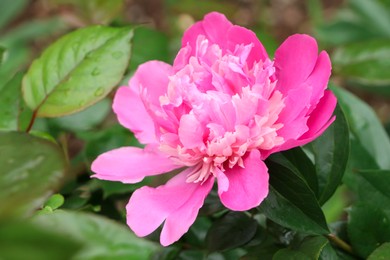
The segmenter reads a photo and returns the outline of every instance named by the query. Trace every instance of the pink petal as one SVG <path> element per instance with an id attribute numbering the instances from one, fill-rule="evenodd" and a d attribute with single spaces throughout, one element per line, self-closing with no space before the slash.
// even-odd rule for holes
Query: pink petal
<path id="1" fill-rule="evenodd" d="M 154 124 L 150 116 L 146 110 L 142 101 L 139 95 L 137 88 L 133 87 L 132 88 L 126 87 L 120 87 L 117 91 L 113 103 L 113 109 L 117 116 L 120 123 L 125 127 L 129 129 L 134 133 L 136 137 L 140 142 L 145 144 L 157 142 L 155 133 L 155 129 Z"/>
<path id="2" fill-rule="evenodd" d="M 287 38 L 277 50 L 275 54 L 275 61 L 277 84 L 276 89 L 282 92 L 286 96 L 288 95 L 288 91 L 301 85 L 309 76 L 312 72 L 316 63 L 318 55 L 318 47 L 315 39 L 307 35 L 296 34 Z"/>
<path id="3" fill-rule="evenodd" d="M 153 149 L 146 148 L 144 149 L 133 147 L 122 147 L 102 154 L 95 159 L 91 166 L 92 171 L 96 173 L 92 177 L 98 178 L 103 180 L 118 181 L 125 183 L 136 183 L 142 180 L 146 176 L 151 176 L 167 172 L 182 167 L 174 164 L 170 159 Z"/>
<path id="4" fill-rule="evenodd" d="M 312 141 L 321 135 L 330 125 L 335 119 L 335 117 L 332 117 L 333 112 L 337 103 L 337 99 L 331 91 L 326 90 L 324 95 L 313 112 L 311 113 L 309 118 L 307 122 L 308 127 L 308 131 L 303 134 L 298 140 L 289 140 L 281 146 L 269 153 L 270 154 L 275 152 L 287 150 L 295 147 L 304 145 Z"/>
<path id="5" fill-rule="evenodd" d="M 157 106 L 160 106 L 160 96 L 166 95 L 169 81 L 169 76 L 173 74 L 172 66 L 160 61 L 150 61 L 140 65 L 134 75 L 130 81 L 130 87 L 136 89 L 138 92 L 145 88 L 148 99 L 147 101 Z"/>
<path id="6" fill-rule="evenodd" d="M 268 194 L 268 170 L 265 164 L 260 158 L 260 152 L 257 150 L 252 150 L 248 156 L 244 161 L 245 168 L 243 168 L 236 166 L 231 169 L 226 169 L 225 174 L 229 181 L 229 187 L 227 192 L 218 192 L 222 203 L 229 209 L 237 211 L 243 211 L 248 210 L 257 206 L 261 203 Z"/>
<path id="7" fill-rule="evenodd" d="M 324 127 L 329 125 L 329 121 L 334 121 L 330 119 L 333 113 L 337 103 L 337 100 L 333 93 L 329 90 L 325 90 L 324 95 L 314 110 L 310 115 L 308 122 L 309 131 L 308 131 L 299 139 L 304 139 L 308 138 L 312 140 L 321 135 L 323 131 L 328 127 Z"/>
<path id="8" fill-rule="evenodd" d="M 269 57 L 264 47 L 259 40 L 254 32 L 245 28 L 235 25 L 229 29 L 227 36 L 228 40 L 228 47 L 231 51 L 235 50 L 237 44 L 239 45 L 241 44 L 246 45 L 253 44 L 253 46 L 247 60 L 248 66 L 249 64 L 250 68 L 255 61 L 265 60 Z"/>
<path id="9" fill-rule="evenodd" d="M 158 228 L 166 220 L 161 236 L 161 244 L 168 245 L 178 240 L 188 229 L 195 220 L 199 209 L 202 206 L 204 199 L 211 189 L 213 184 L 213 178 L 209 178 L 204 184 L 196 183 L 186 183 L 187 175 L 193 170 L 190 168 L 172 178 L 167 184 L 154 188 L 144 187 L 135 191 L 132 196 L 127 206 L 127 224 L 137 235 L 142 237 L 148 235 Z"/>
<path id="10" fill-rule="evenodd" d="M 191 46 L 192 50 L 192 54 L 194 54 L 196 50 L 196 42 L 199 35 L 204 35 L 211 43 L 215 43 L 222 47 L 226 46 L 226 34 L 229 28 L 233 26 L 231 22 L 222 14 L 216 12 L 212 12 L 207 14 L 202 21 L 196 23 L 187 30 L 184 34 L 182 41 L 182 47 L 188 46 L 187 44 Z"/>
<path id="11" fill-rule="evenodd" d="M 330 75 L 331 75 L 331 64 L 329 56 L 325 51 L 322 51 L 319 56 L 313 71 L 310 75 L 306 81 L 306 84 L 312 87 L 312 92 L 311 99 L 310 103 L 313 109 L 314 109 L 315 106 L 319 101 L 323 95 L 328 83 Z"/>
<path id="12" fill-rule="evenodd" d="M 167 218 L 161 233 L 160 241 L 163 246 L 167 246 L 175 242 L 180 239 L 180 237 L 188 231 L 190 227 L 195 221 L 198 214 L 199 210 L 203 205 L 206 197 L 209 193 L 213 186 L 214 178 L 210 177 L 207 181 L 201 184 L 190 184 L 196 186 L 196 188 L 189 198 L 183 205 L 170 215 Z M 176 193 L 176 197 L 179 193 Z"/>
<path id="13" fill-rule="evenodd" d="M 193 114 L 186 114 L 181 117 L 180 121 L 180 125 L 178 131 L 180 140 L 184 147 L 191 149 L 197 147 L 199 147 L 204 146 L 203 139 L 203 135 L 204 129 L 201 125 L 200 123 Z"/>

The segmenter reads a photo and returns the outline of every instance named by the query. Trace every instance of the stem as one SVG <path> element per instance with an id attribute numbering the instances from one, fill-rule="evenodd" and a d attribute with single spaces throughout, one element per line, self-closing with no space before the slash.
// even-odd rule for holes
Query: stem
<path id="1" fill-rule="evenodd" d="M 347 243 L 335 235 L 331 234 L 326 235 L 326 236 L 329 240 L 335 244 L 340 248 L 352 255 L 356 255 L 355 254 L 351 246 Z"/>
<path id="2" fill-rule="evenodd" d="M 32 128 L 36 118 L 38 110 L 35 110 L 32 115 L 31 119 L 28 126 L 26 130 L 26 133 L 29 133 Z"/>

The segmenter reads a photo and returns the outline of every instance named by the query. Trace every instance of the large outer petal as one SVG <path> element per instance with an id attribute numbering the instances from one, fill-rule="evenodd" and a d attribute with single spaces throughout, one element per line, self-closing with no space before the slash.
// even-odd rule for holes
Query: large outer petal
<path id="1" fill-rule="evenodd" d="M 274 65 L 275 63 L 277 83 L 276 88 L 285 96 L 287 96 L 289 91 L 298 87 L 307 79 L 314 69 L 318 55 L 318 47 L 315 39 L 307 35 L 296 34 L 287 38 L 277 50 L 275 54 L 275 58 Z"/>
<path id="2" fill-rule="evenodd" d="M 144 149 L 133 147 L 122 147 L 102 154 L 95 159 L 91 166 L 91 170 L 96 173 L 92 177 L 98 178 L 103 180 L 118 181 L 125 183 L 136 183 L 142 180 L 146 176 L 156 175 L 167 172 L 182 167 L 175 164 L 168 158 L 157 151 L 157 150 L 148 148 Z"/>
<path id="3" fill-rule="evenodd" d="M 136 86 L 129 87 L 120 87 L 117 91 L 114 100 L 113 105 L 113 109 L 117 116 L 119 122 L 125 127 L 131 130 L 139 141 L 144 144 L 155 143 L 157 142 L 156 138 L 155 127 L 153 122 L 142 101 Z"/>
<path id="4" fill-rule="evenodd" d="M 165 220 L 165 224 L 161 236 L 161 243 L 165 246 L 177 241 L 189 228 L 194 222 L 200 208 L 203 204 L 205 198 L 211 189 L 213 184 L 213 178 L 209 178 L 204 184 L 196 183 L 186 183 L 187 174 L 193 170 L 189 168 L 173 178 L 166 184 L 156 188 L 144 187 L 135 191 L 132 196 L 127 206 L 127 223 L 132 230 L 140 237 L 148 235 L 158 228 Z"/>
<path id="5" fill-rule="evenodd" d="M 182 41 L 182 47 L 186 47 L 188 45 L 191 47 L 192 55 L 195 55 L 196 51 L 196 40 L 199 35 L 204 35 L 212 43 L 219 45 L 224 51 L 229 50 L 232 52 L 235 50 L 237 44 L 241 44 L 245 45 L 252 44 L 253 46 L 248 58 L 248 64 L 252 65 L 254 61 L 265 60 L 268 56 L 264 47 L 253 32 L 245 28 L 234 25 L 222 14 L 215 12 L 211 12 L 205 16 L 203 20 L 196 23 L 185 32 Z"/>
<path id="6" fill-rule="evenodd" d="M 227 191 L 222 191 L 226 188 L 226 180 L 217 184 L 225 186 L 221 189 L 219 189 L 219 195 L 222 203 L 229 209 L 237 211 L 243 211 L 248 210 L 257 206 L 261 203 L 268 194 L 269 186 L 268 179 L 269 181 L 268 170 L 264 162 L 260 158 L 260 152 L 257 150 L 253 150 L 244 160 L 245 169 L 237 166 L 236 166 L 231 169 L 227 169 L 224 173 L 229 182 Z"/>

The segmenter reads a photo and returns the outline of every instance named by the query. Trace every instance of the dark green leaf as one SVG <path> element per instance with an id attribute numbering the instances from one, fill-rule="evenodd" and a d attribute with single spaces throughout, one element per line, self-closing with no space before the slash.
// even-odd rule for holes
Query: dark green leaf
<path id="1" fill-rule="evenodd" d="M 339 256 L 338 256 L 336 251 L 335 250 L 331 245 L 330 243 L 327 243 L 322 250 L 320 255 L 318 259 L 321 260 L 340 260 Z"/>
<path id="2" fill-rule="evenodd" d="M 6 50 L 5 48 L 0 46 L 0 66 L 3 62 Z"/>
<path id="3" fill-rule="evenodd" d="M 354 43 L 338 48 L 333 55 L 333 63 L 336 73 L 358 84 L 350 84 L 353 86 L 366 86 L 364 89 L 378 92 L 384 94 L 390 95 L 390 76 L 387 72 L 390 65 L 390 40 L 382 39 L 378 40 L 371 40 Z"/>
<path id="4" fill-rule="evenodd" d="M 318 193 L 318 180 L 317 180 L 315 167 L 310 159 L 302 149 L 302 148 L 298 147 L 297 148 L 291 149 L 284 152 L 283 151 L 283 156 L 285 156 L 293 165 L 299 172 L 307 183 L 310 188 L 316 195 L 317 197 Z"/>
<path id="5" fill-rule="evenodd" d="M 122 260 L 127 259 L 147 259 L 158 249 L 157 245 L 144 239 L 135 237 L 128 227 L 99 216 L 80 212 L 76 212 L 57 210 L 52 213 L 39 215 L 34 218 L 34 222 L 42 227 L 57 233 L 65 237 L 69 237 L 83 245 L 82 249 L 73 259 L 77 260 L 102 259 Z"/>
<path id="6" fill-rule="evenodd" d="M 368 260 L 383 260 L 390 259 L 390 243 L 388 242 L 389 243 L 384 243 L 375 250 L 368 258 Z"/>
<path id="7" fill-rule="evenodd" d="M 41 206 L 46 199 L 50 196 L 53 191 L 57 189 L 63 180 L 65 171 L 65 160 L 62 152 L 59 147 L 49 141 L 22 133 L 12 132 L 4 133 L 0 132 L 0 209 L 0 216 L 4 217 L 19 216 L 23 216 L 29 214 L 35 209 Z"/>
<path id="8" fill-rule="evenodd" d="M 128 28 L 114 28 L 99 26 L 94 26 L 81 29 L 66 35 L 46 49 L 40 58 L 34 61 L 23 80 L 23 95 L 26 102 L 30 108 L 36 111 L 38 116 L 45 117 L 54 117 L 73 113 L 81 110 L 95 103 L 105 97 L 121 79 L 127 67 L 130 56 L 130 41 L 132 37 L 132 30 Z"/>
<path id="9" fill-rule="evenodd" d="M 364 171 L 359 171 L 359 174 L 366 180 L 376 189 L 383 195 L 389 198 L 390 200 L 390 170 L 366 170 Z"/>
<path id="10" fill-rule="evenodd" d="M 314 193 L 310 188 L 303 176 L 284 156 L 275 154 L 270 157 L 266 162 L 269 169 L 270 182 L 271 188 L 268 196 L 260 206 L 260 207 L 271 220 L 283 226 L 300 231 L 312 234 L 327 234 L 328 230 L 324 215 L 319 205 L 316 197 Z"/>
<path id="11" fill-rule="evenodd" d="M 298 207 L 291 201 L 286 198 L 276 191 L 271 186 L 269 193 L 266 199 L 262 203 L 259 207 L 269 219 L 285 227 L 310 234 L 325 234 L 329 232 L 324 224 L 323 216 L 320 217 L 320 220 L 312 219 L 314 218 L 309 215 L 313 215 L 309 208 L 304 208 L 302 209 Z M 315 213 L 319 210 L 318 209 L 314 209 Z"/>
<path id="12" fill-rule="evenodd" d="M 390 153 L 390 140 L 381 123 L 378 119 L 374 111 L 369 106 L 352 94 L 338 87 L 332 87 L 333 92 L 335 93 L 338 99 L 338 102 L 344 112 L 346 118 L 350 129 L 351 145 L 350 150 L 351 152 L 347 168 L 350 173 L 356 169 L 374 169 L 379 167 L 385 169 L 390 169 L 390 161 L 388 156 Z"/>
<path id="13" fill-rule="evenodd" d="M 285 248 L 280 250 L 274 255 L 272 259 L 275 260 L 287 260 L 285 259 L 294 260 L 312 260 L 308 256 L 301 252 Z"/>
<path id="14" fill-rule="evenodd" d="M 18 122 L 20 101 L 21 101 L 20 97 L 22 73 L 17 74 L 7 83 L 0 90 L 0 130 L 18 130 Z"/>
<path id="15" fill-rule="evenodd" d="M 0 1 L 0 30 L 11 21 L 16 18 L 16 16 L 20 14 L 27 5 L 30 2 L 27 0 L 4 0 Z"/>
<path id="16" fill-rule="evenodd" d="M 26 222 L 22 223 L 7 223 L 0 226 L 0 259 L 13 260 L 32 259 L 47 260 L 51 260 L 55 259 L 60 260 L 68 260 L 73 258 L 81 248 L 81 245 L 72 239 L 61 234 L 57 234 Z"/>
<path id="17" fill-rule="evenodd" d="M 318 180 L 319 200 L 320 205 L 323 205 L 333 194 L 340 184 L 345 171 L 349 155 L 349 129 L 343 112 L 339 106 L 335 109 L 336 120 L 319 138 L 308 144 L 308 146 L 314 155 L 315 169 Z"/>
<path id="18" fill-rule="evenodd" d="M 131 59 L 129 68 L 132 72 L 141 64 L 150 60 L 158 60 L 167 62 L 169 60 L 168 49 L 168 40 L 166 36 L 160 32 L 144 27 L 137 27 L 134 31 L 133 45 Z"/>
<path id="19" fill-rule="evenodd" d="M 361 203 L 353 206 L 350 211 L 349 215 L 348 232 L 351 244 L 355 251 L 362 257 L 366 258 L 380 245 L 385 242 L 390 242 L 390 219 L 383 211 L 380 207 L 376 207 L 372 205 L 366 204 Z"/>
<path id="20" fill-rule="evenodd" d="M 328 240 L 322 236 L 310 236 L 304 238 L 298 245 L 288 249 L 281 249 L 275 254 L 273 258 L 274 260 L 295 259 L 319 259 L 321 253 L 324 247 L 328 244 Z"/>
<path id="21" fill-rule="evenodd" d="M 256 233 L 257 227 L 257 222 L 242 212 L 230 212 L 224 216 L 213 224 L 209 230 L 206 237 L 207 244 L 207 248 L 211 251 L 218 251 L 230 249 L 241 246 L 248 242 L 253 238 Z"/>

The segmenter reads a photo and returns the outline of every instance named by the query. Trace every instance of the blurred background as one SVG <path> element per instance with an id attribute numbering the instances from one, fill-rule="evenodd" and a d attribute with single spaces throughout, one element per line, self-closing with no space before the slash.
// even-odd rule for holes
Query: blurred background
<path id="1" fill-rule="evenodd" d="M 78 28 L 97 24 L 115 26 L 133 26 L 135 30 L 132 46 L 132 56 L 122 84 L 126 83 L 139 64 L 154 59 L 171 63 L 180 47 L 182 34 L 188 27 L 212 10 L 224 13 L 233 23 L 246 27 L 254 31 L 272 58 L 279 44 L 290 35 L 297 33 L 310 34 L 316 38 L 320 49 L 325 49 L 331 55 L 333 71 L 330 85 L 345 88 L 357 95 L 372 107 L 389 135 L 390 126 L 390 0 L 81 0 L 0 0 L 0 57 L 3 61 L 0 66 L 0 89 L 19 71 L 25 72 L 33 59 L 37 58 L 43 50 L 61 36 Z M 79 211 L 90 211 L 123 222 L 125 218 L 124 208 L 132 191 L 146 184 L 155 186 L 166 181 L 158 178 L 146 179 L 139 184 L 129 185 L 113 182 L 107 182 L 90 178 L 90 165 L 97 155 L 114 148 L 129 145 L 139 145 L 133 136 L 118 124 L 111 110 L 111 95 L 80 113 L 59 118 L 38 118 L 33 130 L 48 133 L 59 142 L 72 166 L 66 181 L 58 194 L 43 206 L 41 210 L 52 210 L 58 207 Z M 325 214 L 329 222 L 345 219 L 346 214 L 344 210 L 354 198 L 342 185 L 338 192 L 324 207 Z M 35 232 L 34 227 L 20 227 L 20 238 L 15 227 L 8 229 L 3 227 L 0 231 L 0 251 L 12 246 L 12 239 L 2 246 L 2 234 L 9 239 L 14 233 L 18 242 L 22 236 L 27 247 L 42 238 L 42 243 L 47 243 L 48 234 Z M 205 232 L 203 226 L 210 227 L 211 221 L 199 218 L 185 239 L 193 241 L 195 248 L 203 243 Z M 60 223 L 66 228 L 83 228 L 82 220 L 74 227 L 73 216 L 65 214 L 60 221 L 48 223 L 54 226 Z M 203 210 L 215 212 L 222 209 L 216 194 L 211 194 Z M 53 253 L 66 251 L 54 248 L 65 245 L 72 249 L 73 244 L 53 238 Z M 114 237 L 122 231 L 113 229 L 106 238 Z M 104 248 L 105 240 L 100 240 L 95 249 L 100 246 L 109 253 L 111 249 Z M 112 225 L 104 220 L 95 226 L 91 224 L 90 229 L 102 225 Z M 40 259 L 52 259 L 48 250 L 48 255 Z M 87 236 L 88 243 L 95 239 Z M 145 248 L 156 247 L 145 244 Z M 158 239 L 152 235 L 151 240 Z M 67 259 L 65 254 L 62 259 Z"/>

